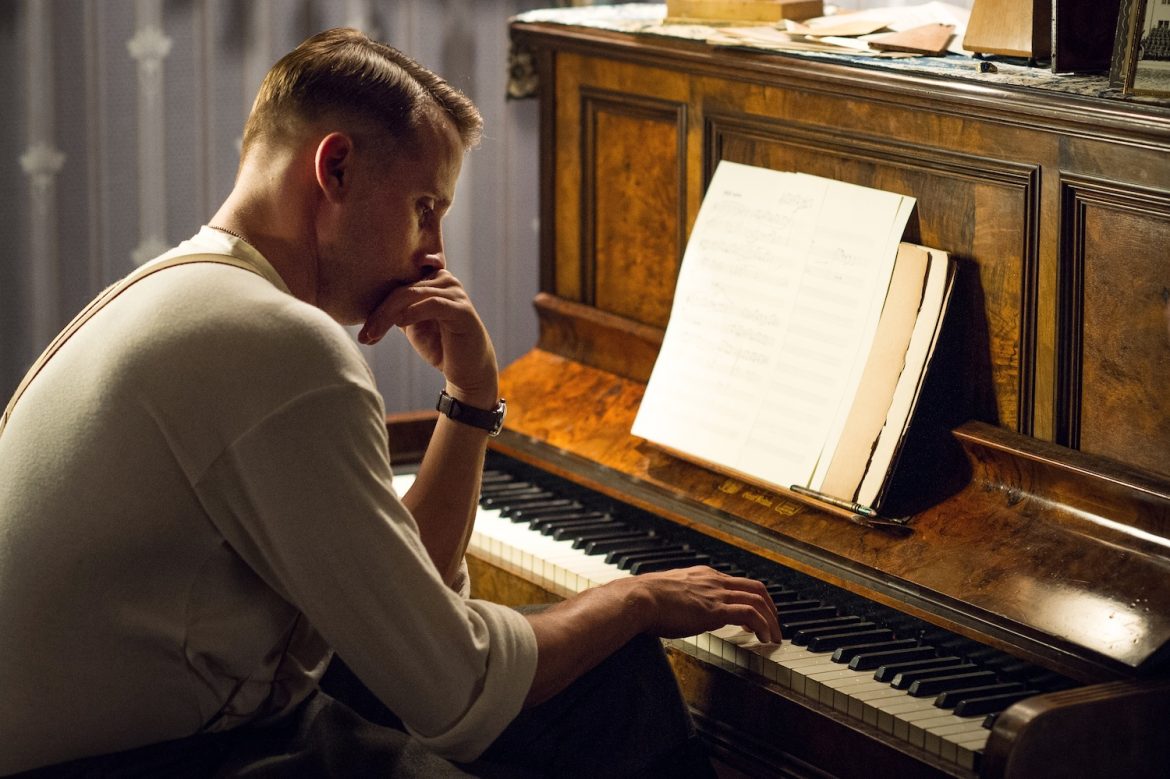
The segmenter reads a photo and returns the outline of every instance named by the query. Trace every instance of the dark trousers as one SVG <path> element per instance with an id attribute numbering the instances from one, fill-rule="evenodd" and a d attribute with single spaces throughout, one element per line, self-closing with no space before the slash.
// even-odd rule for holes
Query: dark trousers
<path id="1" fill-rule="evenodd" d="M 714 777 L 712 768 L 694 735 L 693 725 L 658 639 L 639 637 L 544 704 L 524 710 L 474 764 L 454 764 L 430 752 L 404 731 L 397 719 L 336 659 L 319 691 L 307 700 L 292 715 L 274 724 L 182 739 L 106 756 L 85 759 L 20 775 L 24 779 L 57 779 L 61 777 L 429 777 L 620 777 L 625 776 Z"/>

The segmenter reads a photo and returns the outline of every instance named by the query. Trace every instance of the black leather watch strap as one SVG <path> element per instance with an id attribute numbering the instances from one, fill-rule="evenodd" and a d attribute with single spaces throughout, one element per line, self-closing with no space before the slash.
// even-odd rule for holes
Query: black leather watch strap
<path id="1" fill-rule="evenodd" d="M 489 435 L 494 437 L 500 433 L 506 413 L 506 403 L 504 399 L 500 399 L 494 409 L 488 410 L 478 408 L 460 402 L 443 390 L 440 394 L 436 408 L 441 413 L 458 422 L 488 431 Z"/>

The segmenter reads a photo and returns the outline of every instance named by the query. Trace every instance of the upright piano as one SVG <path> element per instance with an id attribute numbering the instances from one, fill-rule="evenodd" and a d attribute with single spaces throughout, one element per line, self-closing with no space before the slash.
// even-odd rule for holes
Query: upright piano
<path id="1" fill-rule="evenodd" d="M 761 646 L 736 627 L 669 643 L 669 654 L 702 733 L 723 762 L 750 776 L 918 777 L 1163 776 L 1170 766 L 1170 509 L 1170 108 L 1081 91 L 981 79 L 980 72 L 919 72 L 841 60 L 741 51 L 665 35 L 519 17 L 510 27 L 521 79 L 537 86 L 541 120 L 541 252 L 538 344 L 501 373 L 509 410 L 505 432 L 492 442 L 481 516 L 469 555 L 477 596 L 515 604 L 559 598 L 614 577 L 700 561 L 767 580 L 787 632 L 782 646 Z M 913 195 L 918 205 L 905 239 L 944 249 L 960 262 L 955 296 L 895 480 L 891 503 L 905 526 L 866 525 L 791 493 L 739 481 L 670 455 L 629 433 L 670 313 L 674 284 L 690 228 L 716 163 L 723 159 L 822 176 Z M 391 420 L 396 459 L 424 446 L 429 416 Z M 743 405 L 769 404 L 768 387 L 760 387 Z"/>

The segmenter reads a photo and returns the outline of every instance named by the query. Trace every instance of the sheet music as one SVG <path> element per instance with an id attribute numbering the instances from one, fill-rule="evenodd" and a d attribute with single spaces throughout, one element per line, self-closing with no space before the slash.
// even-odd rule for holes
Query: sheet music
<path id="1" fill-rule="evenodd" d="M 695 223 L 680 272 L 669 326 L 632 433 L 672 449 L 778 485 L 811 484 L 823 451 L 833 449 L 832 435 L 839 434 L 838 412 L 854 389 L 874 332 L 901 234 L 914 203 L 911 198 L 811 176 L 774 171 L 723 161 L 715 173 Z"/>

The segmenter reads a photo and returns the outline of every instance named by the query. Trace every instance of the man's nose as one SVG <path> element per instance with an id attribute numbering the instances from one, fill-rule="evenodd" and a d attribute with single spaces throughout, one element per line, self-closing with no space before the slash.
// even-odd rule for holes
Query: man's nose
<path id="1" fill-rule="evenodd" d="M 428 276 L 446 268 L 445 255 L 441 252 L 426 254 L 420 264 Z"/>
<path id="2" fill-rule="evenodd" d="M 446 265 L 442 235 L 441 232 L 436 231 L 430 239 L 423 244 L 422 249 L 423 254 L 420 265 L 432 269 L 432 272 L 445 269 Z"/>

